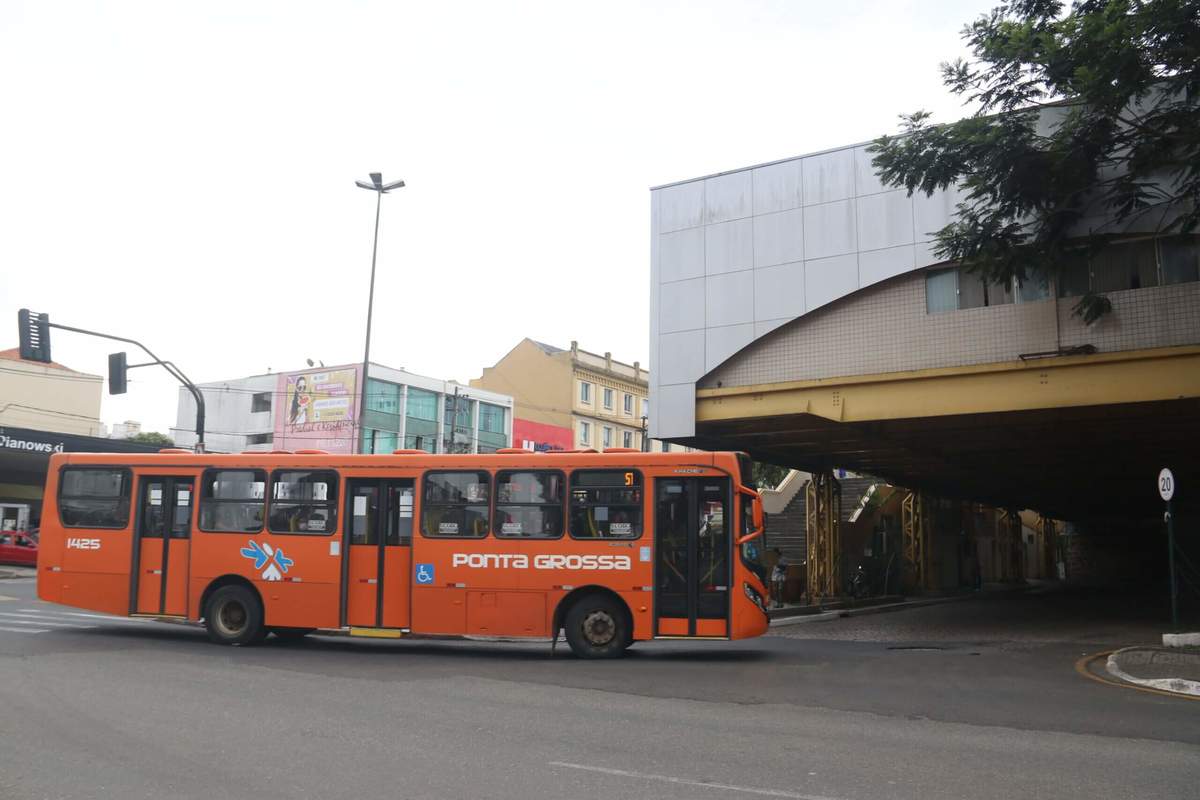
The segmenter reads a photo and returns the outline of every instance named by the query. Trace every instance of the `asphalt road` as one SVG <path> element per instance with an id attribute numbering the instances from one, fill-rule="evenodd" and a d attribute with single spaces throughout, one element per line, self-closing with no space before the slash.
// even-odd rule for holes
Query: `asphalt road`
<path id="1" fill-rule="evenodd" d="M 1072 666 L 1080 655 L 1127 641 L 1085 641 L 1080 632 L 1129 637 L 1133 627 L 1090 628 L 1059 618 L 1057 635 L 1041 619 L 1063 603 L 1047 597 L 991 598 L 888 615 L 790 626 L 762 639 L 731 643 L 639 643 L 622 662 L 580 662 L 543 644 L 366 641 L 327 637 L 241 649 L 212 646 L 197 628 L 100 617 L 36 602 L 31 580 L 0 582 L 0 798 L 240 798 L 256 797 L 518 798 L 956 798 L 1194 796 L 1200 769 L 1200 703 L 1102 686 L 1078 676 Z"/>

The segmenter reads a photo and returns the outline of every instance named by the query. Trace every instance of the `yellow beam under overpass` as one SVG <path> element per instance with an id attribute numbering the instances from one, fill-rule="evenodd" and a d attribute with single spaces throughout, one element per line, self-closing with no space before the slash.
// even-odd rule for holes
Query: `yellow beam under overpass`
<path id="1" fill-rule="evenodd" d="M 1186 399 L 1200 397 L 1200 345 L 1044 358 L 969 366 L 697 390 L 696 421 L 701 423 L 805 413 L 840 422 L 860 422 Z"/>

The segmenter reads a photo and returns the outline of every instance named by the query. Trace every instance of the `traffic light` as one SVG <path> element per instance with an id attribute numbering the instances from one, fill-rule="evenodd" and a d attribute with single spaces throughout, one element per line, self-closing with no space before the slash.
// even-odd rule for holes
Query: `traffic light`
<path id="1" fill-rule="evenodd" d="M 19 328 L 19 350 L 21 359 L 50 363 L 51 359 L 49 327 L 49 315 L 42 313 L 32 312 L 27 309 L 20 309 L 18 314 Z"/>
<path id="2" fill-rule="evenodd" d="M 127 360 L 125 352 L 109 354 L 108 378 L 109 394 L 122 394 L 127 392 Z"/>

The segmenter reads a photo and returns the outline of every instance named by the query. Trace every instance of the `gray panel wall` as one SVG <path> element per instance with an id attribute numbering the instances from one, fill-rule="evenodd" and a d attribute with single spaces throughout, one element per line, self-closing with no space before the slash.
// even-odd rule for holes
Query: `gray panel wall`
<path id="1" fill-rule="evenodd" d="M 651 436 L 665 438 L 691 436 L 694 432 L 694 390 L 699 379 L 753 342 L 782 325 L 870 285 L 936 263 L 929 244 L 933 233 L 949 222 L 958 198 L 953 191 L 909 198 L 903 190 L 885 190 L 873 170 L 865 146 L 857 145 L 651 190 Z"/>

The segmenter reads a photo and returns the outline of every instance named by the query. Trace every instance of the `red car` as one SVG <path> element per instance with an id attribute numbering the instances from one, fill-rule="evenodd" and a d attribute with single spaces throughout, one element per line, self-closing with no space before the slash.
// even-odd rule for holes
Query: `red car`
<path id="1" fill-rule="evenodd" d="M 2 532 L 0 536 L 0 564 L 14 564 L 35 566 L 37 561 L 38 545 L 36 540 L 22 532 Z"/>

